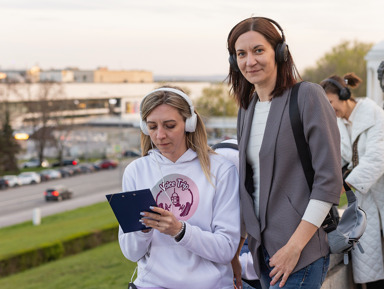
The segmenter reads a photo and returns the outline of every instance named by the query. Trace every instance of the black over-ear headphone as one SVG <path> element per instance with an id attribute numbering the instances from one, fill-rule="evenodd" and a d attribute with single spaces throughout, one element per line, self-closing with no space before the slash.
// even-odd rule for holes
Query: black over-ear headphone
<path id="1" fill-rule="evenodd" d="M 275 21 L 269 18 L 263 17 L 251 17 L 254 19 L 258 18 L 260 19 L 264 19 L 268 21 L 273 24 L 280 30 L 282 38 L 282 41 L 277 44 L 275 48 L 275 58 L 277 63 L 282 63 L 287 61 L 288 59 L 288 46 L 285 41 L 285 38 L 283 30 L 279 24 Z M 236 54 L 230 54 L 229 58 L 229 62 L 231 66 L 234 71 L 240 71 L 237 62 Z M 235 27 L 251 18 L 247 18 L 239 23 L 235 26 L 232 29 L 229 34 L 228 39 L 228 41 Z"/>
<path id="2" fill-rule="evenodd" d="M 329 82 L 335 85 L 339 90 L 339 91 L 338 95 L 340 100 L 347 100 L 351 97 L 351 93 L 349 88 L 347 87 L 342 86 L 339 82 L 331 78 L 327 78 L 329 79 L 326 79 L 322 82 Z"/>

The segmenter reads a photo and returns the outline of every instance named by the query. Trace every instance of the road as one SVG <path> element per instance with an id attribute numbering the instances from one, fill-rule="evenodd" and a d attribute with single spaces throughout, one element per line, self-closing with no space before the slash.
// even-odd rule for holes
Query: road
<path id="1" fill-rule="evenodd" d="M 32 221 L 34 209 L 39 208 L 42 217 L 77 208 L 104 201 L 106 201 L 105 194 L 121 192 L 121 182 L 122 174 L 127 162 L 123 162 L 115 169 L 102 171 L 55 180 L 33 185 L 28 185 L 15 188 L 10 188 L 0 191 L 0 228 L 16 224 L 30 220 Z M 73 191 L 73 198 L 60 202 L 46 202 L 44 198 L 44 192 L 47 188 L 59 184 L 65 185 Z"/>

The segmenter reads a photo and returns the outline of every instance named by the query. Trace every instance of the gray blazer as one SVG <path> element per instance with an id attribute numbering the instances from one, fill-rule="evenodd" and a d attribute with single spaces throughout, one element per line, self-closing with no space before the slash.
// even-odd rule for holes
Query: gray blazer
<path id="1" fill-rule="evenodd" d="M 271 257 L 282 247 L 287 243 L 299 224 L 307 206 L 310 198 L 339 204 L 342 181 L 340 157 L 340 136 L 337 125 L 335 113 L 328 100 L 322 87 L 313 83 L 304 82 L 300 87 L 298 95 L 298 104 L 305 136 L 310 148 L 312 159 L 312 165 L 315 172 L 313 187 L 310 193 L 298 154 L 291 126 L 289 114 L 289 98 L 291 89 L 285 91 L 283 95 L 273 98 L 259 155 L 260 159 L 260 199 L 259 210 L 260 216 L 258 221 L 255 214 L 252 194 L 254 190 L 252 176 L 252 167 L 247 164 L 246 153 L 255 106 L 258 98 L 255 93 L 247 110 L 240 109 L 238 116 L 239 168 L 241 205 L 245 228 L 248 234 L 250 251 L 252 252 L 256 272 L 260 277 L 260 264 L 262 260 L 261 245 L 265 247 Z M 305 247 L 293 272 L 297 271 L 310 264 L 321 257 L 329 254 L 329 249 L 326 239 L 326 234 L 321 227 Z"/>

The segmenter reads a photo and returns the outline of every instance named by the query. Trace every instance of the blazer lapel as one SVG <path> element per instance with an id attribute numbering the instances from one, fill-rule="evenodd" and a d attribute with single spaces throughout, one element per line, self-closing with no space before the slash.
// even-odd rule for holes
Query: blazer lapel
<path id="1" fill-rule="evenodd" d="M 288 96 L 291 90 L 287 90 L 282 96 L 272 98 L 272 101 L 270 111 L 268 116 L 265 130 L 259 155 L 260 161 L 260 180 L 264 180 L 260 184 L 260 194 L 259 211 L 261 227 L 261 233 L 265 227 L 266 211 L 268 204 L 271 187 L 273 179 L 273 174 L 275 159 L 276 142 L 278 135 L 284 110 L 287 104 Z"/>
<path id="2" fill-rule="evenodd" d="M 241 200 L 245 224 L 247 229 L 248 234 L 249 234 L 260 242 L 260 233 L 259 222 L 255 214 L 254 207 L 254 203 L 251 194 L 244 190 L 241 195 Z M 239 128 L 241 132 L 241 140 L 239 148 L 239 157 L 241 163 L 246 164 L 246 148 L 248 144 L 254 113 L 255 106 L 258 100 L 257 94 L 254 94 L 253 98 L 248 108 L 244 112 L 243 119 L 239 124 L 243 126 Z M 240 182 L 245 183 L 246 167 L 245 165 L 239 169 L 241 169 L 243 173 L 241 175 L 243 176 Z"/>

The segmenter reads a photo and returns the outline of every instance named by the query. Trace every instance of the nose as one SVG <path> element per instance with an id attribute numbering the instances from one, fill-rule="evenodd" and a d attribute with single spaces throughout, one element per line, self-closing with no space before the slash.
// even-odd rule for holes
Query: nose
<path id="1" fill-rule="evenodd" d="M 248 53 L 246 64 L 248 66 L 254 66 L 257 62 L 255 56 L 250 53 L 249 55 Z"/>
<path id="2" fill-rule="evenodd" d="M 165 138 L 166 135 L 165 130 L 162 126 L 159 126 L 157 130 L 156 136 L 158 139 L 162 139 Z"/>

